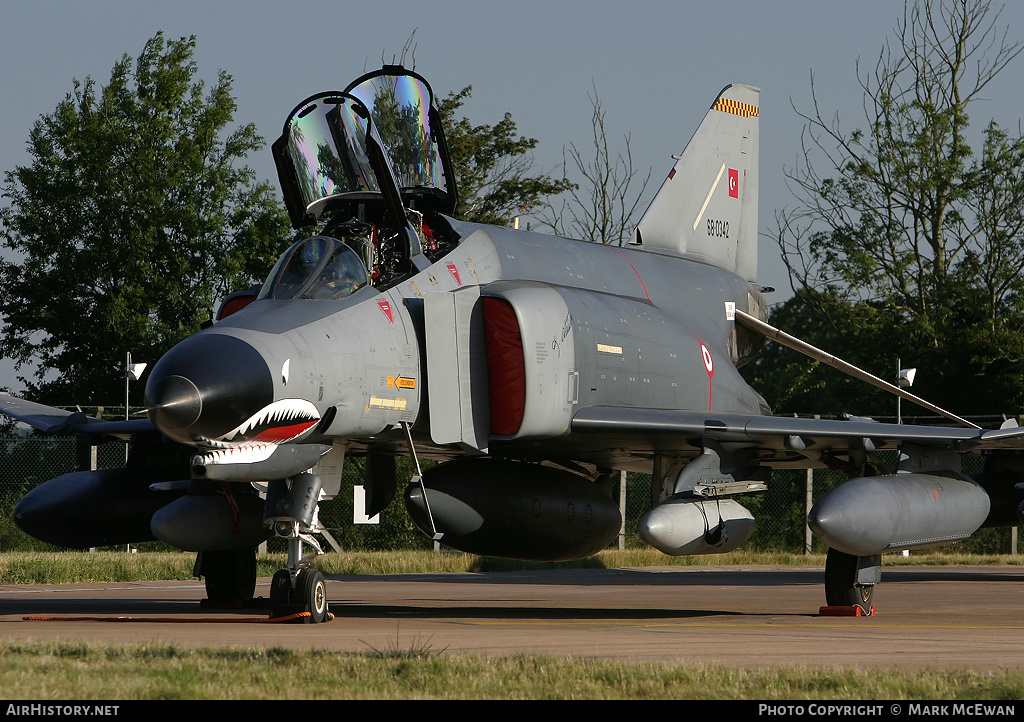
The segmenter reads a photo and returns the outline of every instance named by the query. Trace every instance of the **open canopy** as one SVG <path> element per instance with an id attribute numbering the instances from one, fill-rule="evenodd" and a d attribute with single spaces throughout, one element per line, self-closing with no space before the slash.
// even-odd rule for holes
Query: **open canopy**
<path id="1" fill-rule="evenodd" d="M 421 77 L 398 66 L 385 66 L 382 70 L 360 77 L 343 92 L 322 92 L 303 101 L 289 115 L 280 138 L 272 146 L 285 199 L 294 226 L 298 227 L 316 222 L 332 200 L 381 198 L 390 204 L 453 212 L 456 200 L 451 168 L 439 119 L 428 84 Z"/>
<path id="2" fill-rule="evenodd" d="M 374 124 L 388 152 L 398 184 L 405 195 L 418 190 L 432 195 L 440 202 L 454 195 L 454 189 L 449 187 L 450 163 L 439 116 L 434 106 L 431 89 L 423 78 L 399 66 L 386 66 L 380 70 L 357 79 L 346 89 L 346 93 L 358 98 L 369 110 Z"/>

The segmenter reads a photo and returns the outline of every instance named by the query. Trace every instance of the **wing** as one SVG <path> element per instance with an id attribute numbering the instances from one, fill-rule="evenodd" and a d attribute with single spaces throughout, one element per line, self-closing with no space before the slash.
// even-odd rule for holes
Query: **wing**
<path id="1" fill-rule="evenodd" d="M 995 449 L 1024 449 L 1024 427 L 1003 428 L 993 430 L 878 423 L 867 419 L 831 420 L 672 410 L 594 406 L 582 409 L 573 418 L 572 431 L 579 434 L 600 436 L 645 448 L 692 450 L 701 448 L 708 441 L 731 443 L 753 450 L 761 464 L 774 467 L 811 467 L 848 459 L 852 453 L 898 448 L 906 444 L 944 449 L 965 453 Z"/>
<path id="2" fill-rule="evenodd" d="M 14 418 L 44 432 L 52 434 L 83 434 L 128 439 L 133 433 L 156 432 L 155 428 L 148 419 L 124 421 L 106 421 L 90 417 L 80 411 L 68 411 L 17 398 L 5 393 L 0 393 L 0 413 Z"/>

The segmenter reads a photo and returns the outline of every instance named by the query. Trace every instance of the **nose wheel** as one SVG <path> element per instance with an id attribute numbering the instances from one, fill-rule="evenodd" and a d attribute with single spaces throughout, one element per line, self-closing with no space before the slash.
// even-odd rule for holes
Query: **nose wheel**
<path id="1" fill-rule="evenodd" d="M 328 620 L 329 606 L 327 599 L 325 579 L 320 571 L 307 566 L 294 575 L 287 569 L 282 569 L 275 573 L 271 583 L 270 599 L 273 617 L 282 617 L 297 614 L 309 614 L 300 618 L 307 623 L 320 623 Z"/>
<path id="2" fill-rule="evenodd" d="M 328 615 L 328 606 L 325 579 L 319 570 L 311 568 L 305 568 L 297 577 L 297 589 L 301 598 L 301 602 L 311 614 L 310 621 L 315 624 L 326 620 Z"/>

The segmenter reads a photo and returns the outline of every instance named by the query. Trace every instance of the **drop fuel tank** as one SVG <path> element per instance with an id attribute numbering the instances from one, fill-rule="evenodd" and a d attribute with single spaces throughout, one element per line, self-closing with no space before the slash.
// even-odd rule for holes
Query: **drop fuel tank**
<path id="1" fill-rule="evenodd" d="M 978 483 L 957 475 L 913 474 L 855 478 L 831 490 L 814 505 L 808 516 L 808 525 L 817 536 L 837 550 L 857 556 L 867 556 L 884 552 L 943 545 L 967 538 L 985 522 L 990 510 L 990 497 Z"/>
<path id="2" fill-rule="evenodd" d="M 423 491 L 419 483 L 410 483 L 406 490 L 405 504 L 415 524 L 425 533 L 433 535 L 427 505 L 436 528 L 442 534 L 441 543 L 468 553 L 534 561 L 559 561 L 584 558 L 604 549 L 616 538 L 621 526 L 621 514 L 611 497 L 594 482 L 573 473 L 541 465 L 486 458 L 467 458 L 440 464 L 422 473 L 428 504 L 424 504 Z"/>
<path id="3" fill-rule="evenodd" d="M 47 481 L 26 494 L 14 508 L 14 521 L 21 530 L 37 539 L 60 546 L 79 549 L 102 546 L 145 542 L 155 540 L 150 528 L 150 518 L 162 508 L 182 496 L 184 491 L 155 491 L 150 485 L 176 480 L 177 469 L 112 469 L 108 470 L 73 472 Z"/>

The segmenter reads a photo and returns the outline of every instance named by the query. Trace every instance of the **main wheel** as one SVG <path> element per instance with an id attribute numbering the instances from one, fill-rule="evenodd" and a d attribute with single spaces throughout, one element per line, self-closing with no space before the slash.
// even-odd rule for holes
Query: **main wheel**
<path id="1" fill-rule="evenodd" d="M 209 600 L 216 604 L 245 605 L 251 603 L 255 592 L 256 576 L 256 555 L 255 550 L 202 551 L 201 571 Z"/>
<path id="2" fill-rule="evenodd" d="M 320 570 L 308 567 L 299 572 L 295 591 L 297 603 L 304 606 L 311 616 L 308 618 L 310 623 L 320 623 L 325 621 L 328 615 L 328 605 L 325 580 Z"/>
<path id="3" fill-rule="evenodd" d="M 858 557 L 829 548 L 826 559 L 825 574 L 825 582 L 826 602 L 828 606 L 859 606 L 864 614 L 870 616 L 874 589 L 874 585 L 862 585 L 856 584 L 858 569 Z"/>

